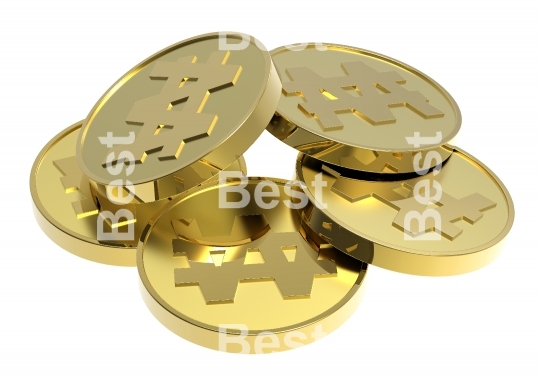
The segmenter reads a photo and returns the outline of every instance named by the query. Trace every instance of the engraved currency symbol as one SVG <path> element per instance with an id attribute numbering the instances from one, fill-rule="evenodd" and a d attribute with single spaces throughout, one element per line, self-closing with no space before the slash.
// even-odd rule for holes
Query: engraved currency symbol
<path id="1" fill-rule="evenodd" d="M 135 102 L 126 119 L 127 124 L 143 126 L 132 144 L 115 146 L 111 151 L 118 155 L 122 151 L 128 151 L 132 153 L 137 163 L 143 163 L 148 154 L 159 151 L 158 160 L 177 159 L 186 142 L 209 136 L 218 119 L 218 115 L 201 113 L 211 93 L 235 85 L 243 67 L 236 65 L 225 65 L 230 55 L 230 51 L 218 51 L 211 53 L 206 63 L 197 63 L 196 56 L 181 57 L 175 62 L 169 62 L 157 61 L 150 74 L 150 80 L 167 80 L 159 94 Z M 109 163 L 124 162 L 117 157 Z M 164 129 L 169 129 L 169 132 L 160 132 Z M 104 168 L 108 164 L 103 162 Z"/>
<path id="2" fill-rule="evenodd" d="M 81 200 L 72 202 L 72 206 L 75 211 L 77 219 L 78 219 L 98 214 L 98 209 L 93 201 L 88 180 L 84 176 L 82 172 L 78 166 L 76 157 L 74 156 L 53 161 L 54 166 L 64 175 L 61 179 L 66 194 L 78 191 L 83 196 Z"/>
<path id="3" fill-rule="evenodd" d="M 405 106 L 426 119 L 443 117 L 444 113 L 428 103 L 427 99 L 418 91 L 409 91 L 402 86 L 406 82 L 396 71 L 379 72 L 360 61 L 342 63 L 341 66 L 347 75 L 336 77 L 322 77 L 307 67 L 297 67 L 285 69 L 293 81 L 283 83 L 283 91 L 288 95 L 300 95 L 307 101 L 298 105 L 301 110 L 308 114 L 317 118 L 324 131 L 338 130 L 344 127 L 337 115 L 338 113 L 351 112 L 373 125 L 395 123 L 396 119 L 389 108 L 401 106 Z M 355 91 L 355 95 L 350 94 L 351 90 Z"/>
<path id="4" fill-rule="evenodd" d="M 301 298 L 310 297 L 314 278 L 318 276 L 335 276 L 337 272 L 336 264 L 329 260 L 317 260 L 317 254 L 302 237 L 298 232 L 275 233 L 270 229 L 265 236 L 241 247 L 242 257 L 231 260 L 225 254 L 230 250 L 209 250 L 213 263 L 192 261 L 190 255 L 195 255 L 207 252 L 208 246 L 191 242 L 181 239 L 173 239 L 173 249 L 180 250 L 175 252 L 175 257 L 182 256 L 188 256 L 188 266 L 174 269 L 174 279 L 176 287 L 199 285 L 207 304 L 226 303 L 234 302 L 238 284 L 242 282 L 253 282 L 274 280 L 284 299 Z M 238 252 L 237 247 L 230 247 L 232 252 Z"/>

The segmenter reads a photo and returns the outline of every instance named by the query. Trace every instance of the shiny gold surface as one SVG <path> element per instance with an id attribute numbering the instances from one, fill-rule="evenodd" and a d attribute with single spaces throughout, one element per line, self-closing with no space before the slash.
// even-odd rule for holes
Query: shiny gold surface
<path id="1" fill-rule="evenodd" d="M 219 326 L 224 325 L 244 325 L 248 330 L 245 340 L 249 345 L 249 352 L 257 352 L 258 337 L 268 332 L 278 340 L 276 346 L 263 352 L 286 350 L 290 348 L 285 337 L 294 335 L 297 341 L 306 344 L 316 339 L 311 335 L 317 326 L 327 333 L 339 326 L 352 312 L 361 298 L 361 287 L 367 265 L 329 247 L 318 250 L 312 238 L 306 238 L 298 212 L 284 205 L 283 200 L 290 199 L 285 193 L 283 180 L 250 177 L 246 189 L 251 198 L 246 208 L 219 208 L 219 190 L 226 186 L 239 184 L 233 180 L 226 183 L 207 183 L 177 197 L 150 222 L 139 244 L 137 259 L 143 297 L 149 308 L 160 322 L 172 331 L 190 341 L 212 349 L 220 349 Z M 256 184 L 269 181 L 275 182 L 279 188 L 278 205 L 272 209 L 261 209 L 253 200 Z M 240 336 L 240 331 L 230 328 L 225 331 L 227 336 Z M 241 347 L 232 345 L 221 350 L 240 353 Z"/>
<path id="2" fill-rule="evenodd" d="M 78 256 L 94 261 L 108 264 L 126 266 L 136 266 L 136 238 L 134 244 L 116 244 L 112 242 L 101 242 L 96 239 L 98 207 L 89 181 L 78 167 L 75 156 L 75 146 L 82 125 L 82 121 L 72 125 L 54 137 L 42 150 L 35 160 L 30 177 L 30 185 L 34 206 L 34 213 L 39 224 L 45 233 L 57 244 L 68 251 Z M 165 204 L 169 201 L 163 200 L 143 205 L 139 208 L 124 206 L 131 210 L 137 220 L 135 224 L 135 232 L 140 234 L 150 217 Z M 245 171 L 245 162 L 242 158 L 230 166 L 231 169 Z M 106 198 L 100 198 L 100 208 L 116 211 Z"/>
<path id="3" fill-rule="evenodd" d="M 510 230 L 514 216 L 514 208 L 510 195 L 500 180 L 484 165 L 465 152 L 455 147 L 452 155 L 438 174 L 434 171 L 412 179 L 401 181 L 369 181 L 352 179 L 341 175 L 319 161 L 308 156 L 300 154 L 297 163 L 298 178 L 307 185 L 306 192 L 312 203 L 316 202 L 312 184 L 318 174 L 322 172 L 322 182 L 326 184 L 318 201 L 327 205 L 311 205 L 302 211 L 305 222 L 312 230 L 338 249 L 368 263 L 401 272 L 423 275 L 450 275 L 468 272 L 480 268 L 493 260 L 500 251 L 500 242 Z M 427 209 L 439 212 L 441 219 L 440 225 L 431 220 L 427 221 L 425 233 L 421 232 L 417 221 L 411 221 L 410 227 L 404 225 L 407 213 L 415 211 L 421 214 Z M 413 193 L 416 186 L 426 183 L 432 187 L 434 181 L 439 183 L 442 189 L 441 197 L 434 200 L 435 189 L 431 188 L 430 204 L 421 204 Z M 440 233 L 440 240 L 426 240 L 425 235 Z M 426 191 L 420 190 L 422 196 Z"/>
<path id="4" fill-rule="evenodd" d="M 457 133 L 461 124 L 461 115 L 456 103 L 444 89 L 429 77 L 415 69 L 394 59 L 372 52 L 352 47 L 329 44 L 316 45 L 310 44 L 303 50 L 295 51 L 282 46 L 270 52 L 283 85 L 282 93 L 275 116 L 267 128 L 274 136 L 300 151 L 325 162 L 361 171 L 389 174 L 413 172 L 412 157 L 419 150 L 435 149 L 446 159 L 449 155 L 441 146 L 452 139 Z M 437 143 L 416 148 L 407 143 L 406 137 L 413 137 L 416 131 L 425 137 L 433 137 L 440 131 L 441 139 Z M 326 47 L 325 51 L 318 50 L 321 46 Z"/>
<path id="5" fill-rule="evenodd" d="M 260 42 L 251 37 L 247 48 L 235 50 L 220 50 L 218 33 L 194 37 L 171 46 L 150 57 L 131 70 L 109 89 L 93 108 L 84 123 L 77 145 L 77 159 L 84 174 L 97 184 L 106 185 L 116 178 L 110 175 L 105 166 L 125 161 L 121 151 L 131 152 L 137 164 L 129 177 L 135 188 L 159 199 L 171 196 L 171 191 L 175 194 L 178 181 L 198 179 L 191 186 L 201 183 L 239 158 L 261 133 L 273 114 L 278 102 L 281 84 L 268 53 L 257 46 Z M 115 137 L 127 137 L 130 131 L 136 135 L 134 143 L 116 145 L 109 149 L 99 138 L 107 136 L 109 131 Z M 226 41 L 231 44 L 241 42 L 241 36 L 229 34 Z M 200 164 L 194 168 L 199 171 L 193 174 L 193 164 Z M 143 183 L 152 182 L 150 188 Z"/>

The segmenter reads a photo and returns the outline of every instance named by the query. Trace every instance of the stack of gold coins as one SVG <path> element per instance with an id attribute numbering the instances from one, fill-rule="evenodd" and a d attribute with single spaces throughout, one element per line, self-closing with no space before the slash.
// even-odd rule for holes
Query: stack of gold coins
<path id="1" fill-rule="evenodd" d="M 461 127 L 461 116 L 458 106 L 449 94 L 431 78 L 406 64 L 376 53 L 352 47 L 329 44 L 309 44 L 296 51 L 286 48 L 275 49 L 271 54 L 282 81 L 283 91 L 275 116 L 267 129 L 277 138 L 300 151 L 296 165 L 296 173 L 311 203 L 300 212 L 305 226 L 338 249 L 362 261 L 396 271 L 421 275 L 451 275 L 473 271 L 492 261 L 500 251 L 499 243 L 509 231 L 513 221 L 514 209 L 508 192 L 502 183 L 486 166 L 466 152 L 449 144 Z"/>
<path id="2" fill-rule="evenodd" d="M 31 187 L 39 223 L 47 234 L 66 250 L 91 260 L 116 265 L 135 265 L 137 243 L 142 231 L 153 215 L 176 195 L 215 177 L 222 170 L 247 171 L 242 155 L 263 131 L 277 104 L 280 84 L 268 53 L 259 48 L 255 39 L 249 40 L 244 49 L 233 52 L 217 48 L 221 34 L 208 34 L 188 39 L 158 52 L 133 68 L 111 86 L 91 110 L 86 119 L 70 127 L 55 137 L 42 151 L 36 160 L 31 177 Z M 240 37 L 231 36 L 230 44 Z"/>
<path id="3" fill-rule="evenodd" d="M 402 63 L 372 52 L 332 44 L 301 44 L 267 51 L 260 41 L 246 34 L 221 32 L 194 37 L 161 50 L 126 73 L 99 99 L 86 118 L 62 131 L 45 146 L 34 162 L 30 182 L 36 218 L 46 234 L 62 248 L 85 259 L 115 265 L 138 266 L 142 295 L 149 309 L 163 325 L 187 340 L 206 347 L 227 352 L 262 353 L 292 349 L 317 340 L 338 327 L 353 313 L 362 298 L 368 263 L 409 274 L 446 275 L 471 271 L 488 263 L 499 253 L 499 243 L 513 224 L 513 207 L 509 194 L 496 176 L 472 156 L 448 144 L 462 125 L 459 109 L 449 94 L 429 77 Z M 301 151 L 296 162 L 297 181 L 266 177 L 248 177 L 243 154 L 266 129 L 283 142 Z"/>

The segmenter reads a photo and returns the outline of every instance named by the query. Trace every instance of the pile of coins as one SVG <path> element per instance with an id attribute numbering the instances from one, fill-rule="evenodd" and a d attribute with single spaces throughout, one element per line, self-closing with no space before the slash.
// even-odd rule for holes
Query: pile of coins
<path id="1" fill-rule="evenodd" d="M 126 73 L 99 99 L 86 118 L 56 135 L 37 156 L 29 179 L 36 217 L 43 231 L 62 248 L 85 259 L 113 265 L 138 266 L 144 301 L 158 320 L 179 336 L 205 347 L 229 352 L 262 353 L 291 349 L 312 342 L 335 329 L 351 315 L 361 299 L 368 264 L 415 275 L 451 275 L 473 271 L 491 262 L 500 252 L 500 243 L 512 227 L 514 212 L 512 201 L 504 185 L 486 166 L 466 152 L 449 144 L 461 126 L 461 114 L 453 98 L 430 77 L 395 59 L 357 48 L 324 43 L 298 44 L 267 51 L 256 38 L 236 33 L 213 33 L 190 38 L 156 53 Z M 284 143 L 298 150 L 295 182 L 265 177 L 248 177 L 243 154 L 265 130 Z"/>

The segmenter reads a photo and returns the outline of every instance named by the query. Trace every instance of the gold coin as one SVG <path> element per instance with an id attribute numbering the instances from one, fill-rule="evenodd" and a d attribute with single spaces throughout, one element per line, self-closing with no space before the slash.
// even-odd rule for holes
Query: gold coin
<path id="1" fill-rule="evenodd" d="M 281 97 L 274 117 L 267 128 L 277 138 L 300 151 L 324 162 L 355 170 L 388 175 L 415 172 L 414 161 L 416 153 L 433 149 L 440 155 L 443 161 L 449 157 L 448 150 L 441 147 L 456 135 L 461 125 L 461 114 L 453 98 L 436 82 L 421 72 L 397 60 L 372 52 L 357 48 L 330 44 L 310 44 L 296 47 L 280 47 L 270 52 L 283 86 Z M 427 168 L 436 167 L 433 160 Z"/>
<path id="2" fill-rule="evenodd" d="M 30 179 L 30 187 L 34 205 L 34 214 L 42 230 L 58 245 L 71 253 L 89 260 L 108 264 L 126 266 L 136 266 L 136 247 L 104 240 L 98 240 L 98 228 L 101 224 L 106 231 L 110 230 L 108 221 L 99 215 L 100 208 L 88 179 L 79 168 L 75 155 L 76 142 L 82 125 L 82 121 L 74 124 L 56 135 L 42 150 L 37 157 L 32 168 Z M 135 230 L 140 233 L 139 227 L 143 229 L 149 218 L 169 200 L 163 200 L 149 204 L 146 211 L 138 214 Z M 245 161 L 241 158 L 229 168 L 246 172 Z"/>
<path id="3" fill-rule="evenodd" d="M 367 264 L 354 259 L 328 246 L 319 250 L 303 230 L 298 211 L 286 205 L 300 203 L 290 197 L 291 190 L 282 180 L 261 178 L 246 178 L 242 181 L 229 180 L 204 184 L 176 198 L 150 221 L 139 244 L 137 259 L 143 297 L 149 309 L 162 324 L 178 335 L 201 346 L 228 352 L 259 353 L 285 350 L 307 344 L 332 331 L 349 317 L 361 299 Z M 224 207 L 222 199 L 242 203 L 239 207 Z M 274 199 L 262 198 L 260 193 L 273 195 Z"/>
<path id="4" fill-rule="evenodd" d="M 484 266 L 496 258 L 501 249 L 501 241 L 508 233 L 514 220 L 514 209 L 511 197 L 501 181 L 483 164 L 462 150 L 453 147 L 453 153 L 442 168 L 411 179 L 399 181 L 365 181 L 339 173 L 316 159 L 300 154 L 297 163 L 297 173 L 299 180 L 303 182 L 311 204 L 302 209 L 302 216 L 307 226 L 333 246 L 350 255 L 365 262 L 395 271 L 420 275 L 451 275 L 469 272 Z"/>
<path id="5" fill-rule="evenodd" d="M 141 192 L 144 203 L 177 195 L 178 184 L 184 190 L 199 184 L 237 160 L 262 133 L 272 116 L 277 105 L 281 85 L 269 54 L 255 38 L 241 34 L 213 33 L 190 38 L 162 50 L 137 65 L 116 82 L 93 107 L 84 123 L 77 145 L 77 160 L 84 174 L 104 191 L 110 186 L 129 186 L 132 192 Z M 124 166 L 127 176 L 121 172 L 121 167 L 129 162 L 129 167 Z M 201 173 L 193 174 L 193 167 Z"/>

